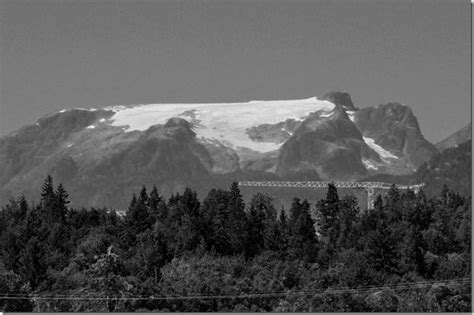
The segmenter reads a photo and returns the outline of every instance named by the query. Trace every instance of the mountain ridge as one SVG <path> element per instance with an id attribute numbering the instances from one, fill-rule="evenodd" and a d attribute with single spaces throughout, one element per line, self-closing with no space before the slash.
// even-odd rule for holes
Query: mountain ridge
<path id="1" fill-rule="evenodd" d="M 255 176 L 262 178 L 304 180 L 359 180 L 368 176 L 387 172 L 396 175 L 410 174 L 437 152 L 436 148 L 423 137 L 416 118 L 409 107 L 396 103 L 383 104 L 370 108 L 356 109 L 348 93 L 332 91 L 320 98 L 315 97 L 299 100 L 267 101 L 254 101 L 243 103 L 159 104 L 106 107 L 102 109 L 79 109 L 65 110 L 42 117 L 34 124 L 22 127 L 12 134 L 0 138 L 0 163 L 7 166 L 0 172 L 0 202 L 12 195 L 22 193 L 28 196 L 36 196 L 37 192 L 28 188 L 39 185 L 47 174 L 52 174 L 66 186 L 75 200 L 84 200 L 86 205 L 123 207 L 124 197 L 144 184 L 149 185 L 156 184 L 162 194 L 169 195 L 189 186 L 202 187 L 221 182 L 228 184 L 231 179 Z"/>

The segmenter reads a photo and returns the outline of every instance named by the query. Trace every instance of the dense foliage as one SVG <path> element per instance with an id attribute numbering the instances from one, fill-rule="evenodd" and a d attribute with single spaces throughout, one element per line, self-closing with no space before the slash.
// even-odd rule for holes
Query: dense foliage
<path id="1" fill-rule="evenodd" d="M 237 183 L 232 184 L 229 190 L 212 189 L 203 201 L 190 188 L 165 200 L 154 187 L 149 193 L 145 187 L 133 197 L 124 218 L 106 209 L 68 209 L 68 192 L 60 185 L 54 188 L 52 177 L 48 177 L 43 185 L 40 204 L 30 205 L 22 196 L 4 206 L 0 214 L 1 247 L 0 274 L 0 310 L 7 311 L 303 311 L 317 312 L 340 311 L 471 311 L 471 198 L 459 195 L 445 187 L 439 196 L 429 199 L 422 193 L 402 192 L 393 187 L 384 198 L 378 197 L 373 210 L 359 210 L 356 197 L 349 195 L 340 198 L 335 187 L 329 184 L 326 197 L 313 206 L 305 200 L 293 199 L 290 209 L 276 210 L 269 196 L 257 192 L 248 205 L 244 204 Z"/>

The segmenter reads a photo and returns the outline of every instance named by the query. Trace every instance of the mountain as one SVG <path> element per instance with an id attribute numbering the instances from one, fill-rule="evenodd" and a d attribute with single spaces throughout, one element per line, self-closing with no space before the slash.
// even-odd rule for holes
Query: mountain
<path id="1" fill-rule="evenodd" d="M 472 141 L 470 140 L 460 144 L 456 147 L 446 149 L 433 157 L 426 163 L 421 166 L 413 176 L 417 181 L 425 183 L 424 191 L 429 195 L 438 194 L 439 192 L 445 184 L 455 191 L 465 195 L 470 195 L 472 191 L 471 177 L 472 171 Z"/>
<path id="2" fill-rule="evenodd" d="M 372 143 L 381 147 L 390 152 L 391 156 L 385 154 L 386 159 L 397 157 L 396 162 L 392 166 L 404 167 L 414 170 L 438 152 L 437 148 L 423 137 L 418 122 L 411 109 L 407 106 L 397 103 L 388 103 L 362 109 L 354 113 L 354 123 L 364 136 L 367 143 Z"/>
<path id="3" fill-rule="evenodd" d="M 226 187 L 234 180 L 358 180 L 378 174 L 407 175 L 438 152 L 436 148 L 423 138 L 416 118 L 409 107 L 395 103 L 357 109 L 347 92 L 329 92 L 319 98 L 315 97 L 300 100 L 254 101 L 243 103 L 163 104 L 112 106 L 101 109 L 72 109 L 50 114 L 0 139 L 0 200 L 3 204 L 11 196 L 23 194 L 30 200 L 37 200 L 42 182 L 48 173 L 57 181 L 63 183 L 76 205 L 124 208 L 131 194 L 145 185 L 149 187 L 156 184 L 161 193 L 168 196 L 189 186 L 203 194 L 213 187 Z"/>
<path id="4" fill-rule="evenodd" d="M 471 140 L 472 134 L 472 124 L 470 121 L 467 125 L 450 136 L 443 140 L 437 143 L 436 146 L 440 151 L 442 151 L 448 148 L 455 147 L 456 147 L 460 144 L 465 142 L 469 140 Z"/>

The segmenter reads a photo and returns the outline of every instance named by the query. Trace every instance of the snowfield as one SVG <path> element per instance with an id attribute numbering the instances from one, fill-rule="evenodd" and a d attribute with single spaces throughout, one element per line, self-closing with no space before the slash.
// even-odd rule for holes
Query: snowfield
<path id="1" fill-rule="evenodd" d="M 295 100 L 253 101 L 242 103 L 207 103 L 185 104 L 160 104 L 138 105 L 129 107 L 123 106 L 113 106 L 104 109 L 115 111 L 115 115 L 110 118 L 112 126 L 127 126 L 126 132 L 136 130 L 143 131 L 156 124 L 163 124 L 172 117 L 180 117 L 192 123 L 193 130 L 201 140 L 216 140 L 235 149 L 241 147 L 260 152 L 267 152 L 276 150 L 282 145 L 271 142 L 256 142 L 251 140 L 246 133 L 246 129 L 262 124 L 275 124 L 292 118 L 299 121 L 312 112 L 317 112 L 324 117 L 329 117 L 336 106 L 327 100 L 321 101 L 314 97 L 309 99 Z"/>
<path id="2" fill-rule="evenodd" d="M 366 137 L 363 137 L 363 139 L 369 147 L 376 151 L 384 162 L 390 162 L 390 159 L 397 159 L 399 158 L 391 153 L 391 152 L 376 144 L 375 145 L 374 139 Z"/>

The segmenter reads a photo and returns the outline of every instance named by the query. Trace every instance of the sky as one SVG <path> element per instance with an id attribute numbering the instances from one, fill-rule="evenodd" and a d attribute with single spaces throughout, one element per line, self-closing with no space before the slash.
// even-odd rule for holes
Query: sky
<path id="1" fill-rule="evenodd" d="M 355 105 L 360 108 L 395 101 L 409 105 L 417 117 L 425 138 L 433 142 L 440 141 L 471 121 L 471 9 L 469 0 L 193 0 L 28 0 L 0 0 L 0 135 L 4 135 L 47 114 L 66 108 L 173 102 L 243 102 L 253 100 L 301 99 L 322 95 L 331 90 L 349 91 Z"/>

